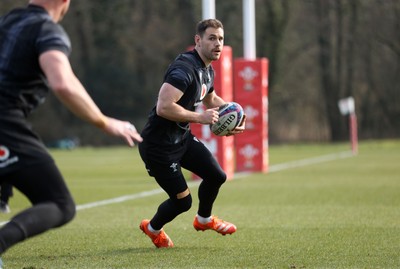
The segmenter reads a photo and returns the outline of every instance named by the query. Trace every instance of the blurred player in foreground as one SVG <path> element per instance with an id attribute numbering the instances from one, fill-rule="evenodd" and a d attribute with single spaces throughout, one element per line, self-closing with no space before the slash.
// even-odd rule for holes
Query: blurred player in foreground
<path id="1" fill-rule="evenodd" d="M 221 186 L 226 180 L 226 174 L 208 149 L 191 133 L 189 123 L 210 124 L 216 123 L 219 117 L 218 108 L 226 102 L 214 92 L 214 71 L 211 65 L 212 61 L 218 60 L 222 52 L 224 41 L 224 32 L 222 23 L 215 19 L 198 22 L 195 38 L 195 46 L 194 50 L 179 55 L 169 67 L 165 74 L 164 81 L 159 92 L 157 103 L 151 112 L 147 123 L 142 133 L 144 140 L 139 146 L 139 150 L 148 172 L 167 193 L 169 198 L 160 204 L 156 213 L 151 220 L 145 219 L 140 223 L 140 228 L 152 241 L 156 247 L 173 247 L 173 242 L 163 230 L 163 226 L 172 221 L 175 217 L 191 208 L 192 202 L 192 196 L 180 168 L 188 169 L 202 178 L 198 193 L 199 201 L 198 211 L 193 223 L 194 228 L 199 231 L 211 229 L 223 235 L 235 233 L 236 225 L 224 221 L 211 214 L 213 205 Z M 244 121 L 229 134 L 231 135 L 244 132 Z M 195 112 L 196 108 L 201 102 L 208 108 L 202 113 Z"/>
<path id="2" fill-rule="evenodd" d="M 123 138 L 131 146 L 142 141 L 134 126 L 128 122 L 119 120 L 105 116 L 96 105 L 72 71 L 68 57 L 71 49 L 69 37 L 58 23 L 64 16 L 69 8 L 70 0 L 31 0 L 27 7 L 15 9 L 0 18 L 0 183 L 6 182 L 14 186 L 30 200 L 33 206 L 19 213 L 0 229 L 0 255 L 12 246 L 26 239 L 65 224 L 75 216 L 75 204 L 60 172 L 54 161 L 39 138 L 32 130 L 26 119 L 30 112 L 42 103 L 50 89 L 65 106 L 77 116 L 109 134 Z"/>

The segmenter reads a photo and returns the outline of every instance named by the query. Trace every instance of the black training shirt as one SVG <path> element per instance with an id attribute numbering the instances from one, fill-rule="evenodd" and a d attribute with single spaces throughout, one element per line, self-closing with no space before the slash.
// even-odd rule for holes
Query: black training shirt
<path id="1" fill-rule="evenodd" d="M 207 94 L 214 91 L 213 85 L 214 81 L 214 71 L 211 65 L 207 68 L 195 49 L 179 55 L 169 66 L 164 77 L 164 82 L 168 83 L 182 91 L 183 95 L 177 103 L 186 109 L 194 112 L 196 108 Z M 188 122 L 175 122 L 161 117 L 156 114 L 156 107 L 154 107 L 150 113 L 147 124 L 142 132 L 143 139 L 152 143 L 169 145 L 178 143 L 184 139 L 190 130 Z"/>
<path id="2" fill-rule="evenodd" d="M 45 9 L 39 6 L 33 5 L 29 5 L 25 8 L 21 8 L 15 9 L 4 16 L 0 18 L 0 118 L 3 111 L 8 111 L 18 109 L 22 111 L 26 115 L 44 101 L 46 95 L 48 91 L 47 81 L 40 67 L 39 60 L 39 56 L 44 52 L 51 50 L 58 50 L 64 52 L 68 57 L 71 50 L 71 46 L 69 38 L 65 31 L 59 24 L 55 23 Z"/>

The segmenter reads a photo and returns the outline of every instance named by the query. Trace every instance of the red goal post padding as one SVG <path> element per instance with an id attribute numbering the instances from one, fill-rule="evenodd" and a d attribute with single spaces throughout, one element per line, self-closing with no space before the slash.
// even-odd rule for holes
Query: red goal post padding
<path id="1" fill-rule="evenodd" d="M 241 172 L 247 171 L 262 172 L 267 172 L 269 163 L 268 148 L 268 60 L 264 58 L 254 60 L 238 59 L 234 59 L 234 101 L 240 104 L 244 109 L 246 116 L 246 131 L 242 134 L 235 136 L 236 164 L 236 171 Z"/>

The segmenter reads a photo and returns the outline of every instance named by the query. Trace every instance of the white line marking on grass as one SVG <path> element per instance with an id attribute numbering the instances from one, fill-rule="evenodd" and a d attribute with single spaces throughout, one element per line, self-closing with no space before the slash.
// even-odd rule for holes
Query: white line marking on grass
<path id="1" fill-rule="evenodd" d="M 310 158 L 294 161 L 273 165 L 269 166 L 268 173 L 272 173 L 294 168 L 301 167 L 309 165 L 321 163 L 335 160 L 347 158 L 354 156 L 351 151 L 342 152 L 326 155 Z M 161 189 L 153 189 L 155 190 L 146 191 L 130 195 L 123 196 L 105 200 L 79 205 L 76 206 L 77 211 L 93 208 L 106 205 L 124 202 L 129 200 L 133 200 L 137 199 L 151 196 L 165 192 Z M 188 186 L 192 187 L 196 186 L 200 184 L 200 180 L 188 182 Z M 252 173 L 239 173 L 235 175 L 235 179 L 242 178 Z M 5 225 L 8 221 L 0 222 L 0 226 Z"/>
<path id="2" fill-rule="evenodd" d="M 352 152 L 350 151 L 344 151 L 346 152 L 342 152 L 326 155 L 310 158 L 294 161 L 273 165 L 270 166 L 268 172 L 271 173 L 280 171 L 294 168 L 301 167 L 314 164 L 326 162 L 341 159 L 348 158 L 354 156 Z"/>
<path id="3" fill-rule="evenodd" d="M 334 153 L 332 154 L 315 157 L 299 160 L 292 161 L 290 162 L 282 163 L 274 165 L 270 165 L 268 168 L 268 172 L 267 174 L 281 171 L 296 168 L 305 166 L 315 164 L 331 161 L 341 159 L 352 157 L 354 156 L 352 152 L 350 151 L 343 151 L 345 152 Z M 235 179 L 242 178 L 250 175 L 254 173 L 252 172 L 241 172 L 235 174 Z"/>
<path id="4" fill-rule="evenodd" d="M 128 200 L 132 200 L 136 199 L 150 196 L 158 194 L 163 192 L 163 190 L 161 189 L 153 189 L 155 190 L 141 192 L 136 194 L 123 196 L 105 200 L 89 203 L 81 205 L 77 205 L 76 209 L 79 210 L 77 211 L 82 210 L 110 204 L 123 202 Z"/>

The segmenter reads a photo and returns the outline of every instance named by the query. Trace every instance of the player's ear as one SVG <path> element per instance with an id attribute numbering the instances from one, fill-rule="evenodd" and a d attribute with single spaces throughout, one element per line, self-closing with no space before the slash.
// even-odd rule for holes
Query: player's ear
<path id="1" fill-rule="evenodd" d="M 200 35 L 196 34 L 194 38 L 195 44 L 198 45 L 199 44 L 201 39 Z"/>

